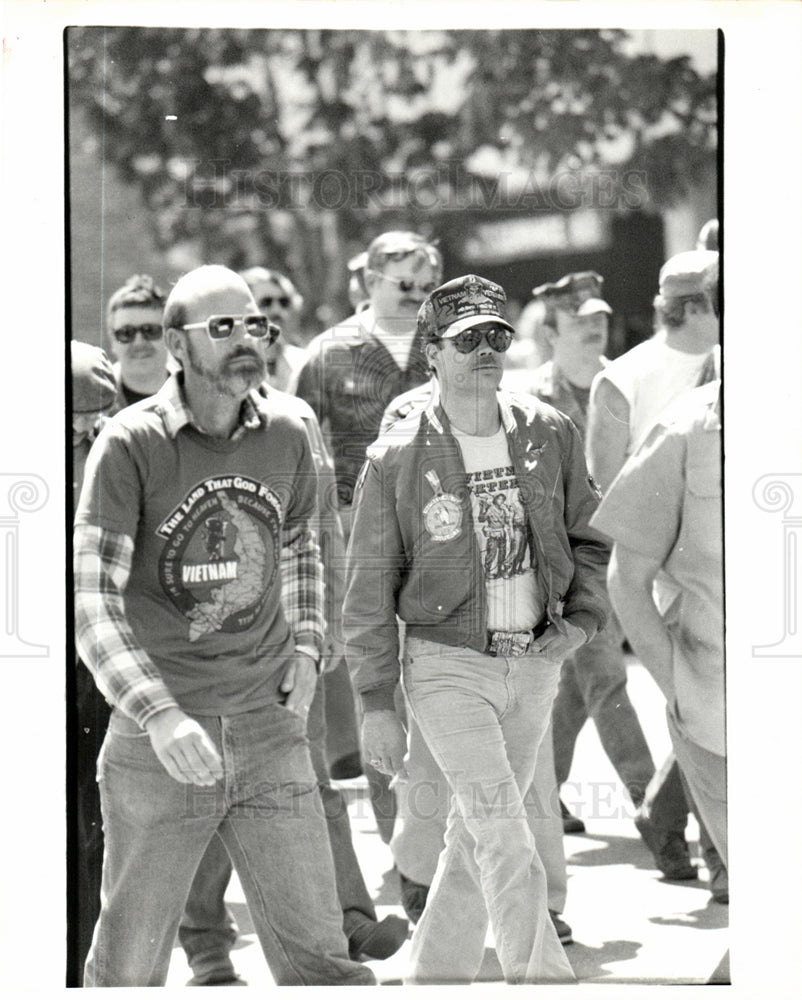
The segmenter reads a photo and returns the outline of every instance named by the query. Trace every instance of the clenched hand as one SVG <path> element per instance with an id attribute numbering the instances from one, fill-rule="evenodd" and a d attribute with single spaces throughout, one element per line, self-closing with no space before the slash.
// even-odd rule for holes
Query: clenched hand
<path id="1" fill-rule="evenodd" d="M 214 785 L 224 774 L 222 761 L 210 738 L 201 725 L 177 708 L 170 708 L 152 717 L 145 725 L 154 752 L 171 777 L 180 782 L 204 786 Z"/>

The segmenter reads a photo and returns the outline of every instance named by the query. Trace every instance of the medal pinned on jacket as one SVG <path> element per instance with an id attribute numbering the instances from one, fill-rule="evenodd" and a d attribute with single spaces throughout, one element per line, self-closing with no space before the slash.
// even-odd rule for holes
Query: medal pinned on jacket
<path id="1" fill-rule="evenodd" d="M 463 516 L 461 502 L 457 496 L 443 491 L 438 475 L 435 471 L 431 470 L 424 475 L 435 495 L 427 502 L 422 511 L 425 528 L 433 540 L 439 542 L 446 542 L 457 537 L 461 530 Z"/>

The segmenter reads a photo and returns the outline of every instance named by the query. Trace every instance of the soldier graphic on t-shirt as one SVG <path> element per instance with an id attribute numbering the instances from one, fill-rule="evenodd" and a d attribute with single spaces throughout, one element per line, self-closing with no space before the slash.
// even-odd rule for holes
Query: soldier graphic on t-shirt
<path id="1" fill-rule="evenodd" d="M 486 541 L 484 565 L 485 574 L 487 579 L 496 579 L 502 575 L 507 547 L 507 513 L 504 495 L 498 492 L 491 497 L 487 494 L 479 495 L 480 507 L 479 519 Z"/>

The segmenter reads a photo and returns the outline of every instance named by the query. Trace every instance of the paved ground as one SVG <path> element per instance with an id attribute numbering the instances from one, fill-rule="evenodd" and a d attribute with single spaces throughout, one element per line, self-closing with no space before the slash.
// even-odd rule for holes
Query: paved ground
<path id="1" fill-rule="evenodd" d="M 700 881 L 671 884 L 662 880 L 631 821 L 631 808 L 600 745 L 593 726 L 588 724 L 580 736 L 570 778 L 563 797 L 586 822 L 587 834 L 565 837 L 569 882 L 565 917 L 572 926 L 575 941 L 566 952 L 581 983 L 695 984 L 728 981 L 728 907 L 712 902 L 705 883 L 706 871 L 700 867 Z M 340 783 L 348 796 L 356 847 L 380 917 L 390 913 L 404 914 L 398 903 L 398 890 L 390 853 L 376 832 L 364 779 Z M 632 658 L 629 669 L 629 693 L 637 708 L 656 761 L 663 760 L 670 743 L 664 721 L 661 695 L 645 670 Z M 234 879 L 227 894 L 242 933 L 233 956 L 238 971 L 253 987 L 272 984 L 238 884 Z M 409 941 L 393 958 L 370 964 L 380 982 L 387 985 L 400 984 L 409 950 Z M 181 950 L 175 949 L 167 986 L 180 986 L 191 977 Z M 500 968 L 490 939 L 481 978 L 486 983 L 502 984 Z M 688 829 L 689 839 L 696 837 L 695 824 Z"/>

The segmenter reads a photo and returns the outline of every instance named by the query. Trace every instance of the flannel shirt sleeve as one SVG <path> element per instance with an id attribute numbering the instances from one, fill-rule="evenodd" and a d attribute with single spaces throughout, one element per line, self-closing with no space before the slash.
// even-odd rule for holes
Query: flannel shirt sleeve
<path id="1" fill-rule="evenodd" d="M 156 666 L 137 642 L 125 615 L 123 592 L 130 574 L 134 540 L 129 535 L 92 525 L 77 525 L 74 537 L 75 627 L 77 651 L 89 668 L 101 693 L 108 702 L 136 721 L 142 728 L 153 715 L 178 705 L 164 683 Z"/>
<path id="2" fill-rule="evenodd" d="M 323 573 L 320 552 L 315 532 L 305 523 L 283 530 L 280 565 L 283 609 L 296 643 L 314 647 L 320 656 L 322 652 L 325 630 Z"/>

